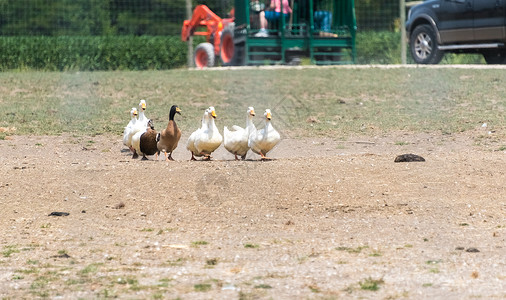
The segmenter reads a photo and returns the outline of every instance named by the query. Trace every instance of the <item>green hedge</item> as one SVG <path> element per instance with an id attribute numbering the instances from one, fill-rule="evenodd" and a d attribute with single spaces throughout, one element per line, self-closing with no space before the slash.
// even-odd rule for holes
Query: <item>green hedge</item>
<path id="1" fill-rule="evenodd" d="M 101 70 L 137 70 L 170 69 L 186 66 L 187 58 L 187 44 L 178 37 L 152 36 L 108 36 L 100 37 L 87 36 L 83 37 L 0 37 L 0 71 L 15 69 L 29 69 L 53 71 L 76 70 L 86 71 Z M 357 64 L 401 64 L 400 49 L 400 33 L 385 31 L 379 32 L 372 31 L 357 33 Z M 463 55 L 447 54 L 441 64 L 448 64 L 458 63 L 462 64 L 485 63 L 481 55 Z M 197 36 L 194 40 L 195 45 L 205 40 Z M 408 63 L 413 63 L 408 51 Z"/>
<path id="2" fill-rule="evenodd" d="M 126 37 L 119 36 L 93 37 L 0 37 L 0 70 L 17 69 L 30 69 L 54 71 L 73 70 L 91 71 L 96 70 L 131 70 L 164 69 L 178 68 L 186 64 L 187 45 L 178 37 L 150 37 L 146 36 L 136 37 L 132 36 Z"/>

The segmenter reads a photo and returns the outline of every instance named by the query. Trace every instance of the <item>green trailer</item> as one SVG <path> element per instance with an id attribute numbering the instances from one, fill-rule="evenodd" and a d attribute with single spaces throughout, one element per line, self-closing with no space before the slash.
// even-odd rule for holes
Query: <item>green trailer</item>
<path id="1" fill-rule="evenodd" d="M 299 64 L 302 58 L 309 58 L 312 64 L 322 65 L 349 64 L 355 63 L 356 57 L 355 41 L 357 28 L 355 15 L 354 0 L 279 0 L 280 12 L 286 11 L 282 4 L 290 6 L 286 14 L 280 13 L 276 19 L 268 18 L 267 27 L 261 16 L 273 15 L 277 9 L 271 9 L 269 0 L 235 0 L 233 11 L 230 18 L 222 19 L 215 15 L 206 7 L 197 7 L 191 20 L 185 21 L 183 28 L 183 40 L 187 40 L 190 34 L 197 34 L 196 26 L 207 27 L 207 32 L 198 33 L 207 36 L 207 42 L 197 47 L 195 55 L 196 65 L 200 67 L 209 66 L 208 61 L 213 63 L 218 56 L 224 66 L 247 65 Z"/>

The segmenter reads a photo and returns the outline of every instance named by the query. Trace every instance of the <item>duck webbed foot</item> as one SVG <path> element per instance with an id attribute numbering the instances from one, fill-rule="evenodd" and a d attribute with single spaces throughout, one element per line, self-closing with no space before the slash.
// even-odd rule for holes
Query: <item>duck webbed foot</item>
<path id="1" fill-rule="evenodd" d="M 270 161 L 274 159 L 267 157 L 261 152 L 260 153 L 262 162 L 263 161 Z"/>

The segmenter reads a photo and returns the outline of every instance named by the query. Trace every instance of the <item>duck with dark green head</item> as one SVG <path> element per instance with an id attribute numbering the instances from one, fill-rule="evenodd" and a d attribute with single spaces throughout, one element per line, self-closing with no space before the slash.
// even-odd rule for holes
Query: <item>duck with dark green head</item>
<path id="1" fill-rule="evenodd" d="M 181 115 L 181 109 L 177 105 L 173 105 L 170 110 L 169 116 L 169 120 L 166 128 L 161 131 L 157 137 L 157 148 L 158 150 L 156 158 L 158 161 L 158 156 L 160 152 L 164 152 L 166 161 L 173 160 L 172 153 L 176 148 L 180 139 L 181 135 L 181 131 L 174 119 L 176 113 Z"/>

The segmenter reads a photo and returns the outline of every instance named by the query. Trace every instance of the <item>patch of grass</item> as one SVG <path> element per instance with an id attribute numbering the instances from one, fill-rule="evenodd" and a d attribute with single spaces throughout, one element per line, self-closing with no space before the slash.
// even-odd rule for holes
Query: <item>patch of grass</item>
<path id="1" fill-rule="evenodd" d="M 257 244 L 246 243 L 248 244 L 244 244 L 244 248 L 259 248 L 259 245 Z"/>
<path id="2" fill-rule="evenodd" d="M 254 286 L 254 288 L 259 289 L 272 289 L 272 286 L 271 286 L 267 284 L 261 284 Z"/>
<path id="3" fill-rule="evenodd" d="M 421 286 L 424 287 L 431 287 L 434 285 L 431 283 L 425 283 Z"/>
<path id="4" fill-rule="evenodd" d="M 4 250 L 2 252 L 3 257 L 9 257 L 13 254 L 15 253 L 19 253 L 21 251 L 16 247 L 18 246 L 12 245 L 7 245 L 9 246 L 4 246 Z"/>
<path id="5" fill-rule="evenodd" d="M 425 262 L 427 263 L 425 264 L 432 265 L 437 264 L 442 262 L 442 260 L 429 260 Z"/>
<path id="6" fill-rule="evenodd" d="M 141 229 L 141 232 L 152 232 L 155 230 L 152 228 L 145 228 Z"/>
<path id="7" fill-rule="evenodd" d="M 345 247 L 337 247 L 336 250 L 341 251 L 345 251 L 349 253 L 362 253 L 360 252 L 364 249 L 366 249 L 370 247 L 366 245 L 364 246 L 360 246 L 355 248 Z"/>
<path id="8" fill-rule="evenodd" d="M 506 151 L 506 145 L 502 145 L 504 146 L 500 146 L 497 151 Z"/>
<path id="9" fill-rule="evenodd" d="M 163 278 L 159 280 L 159 285 L 158 283 L 157 287 L 161 287 L 165 288 L 169 286 L 169 282 L 173 281 L 172 280 L 172 279 L 167 278 Z"/>
<path id="10" fill-rule="evenodd" d="M 28 269 L 24 269 L 16 270 L 17 273 L 28 274 L 36 274 L 40 272 L 41 271 L 37 268 L 30 268 Z"/>
<path id="11" fill-rule="evenodd" d="M 108 289 L 105 289 L 101 291 L 100 294 L 104 299 L 113 298 L 117 298 L 117 295 L 112 292 Z"/>
<path id="12" fill-rule="evenodd" d="M 385 282 L 381 279 L 376 280 L 369 277 L 369 278 L 366 279 L 360 282 L 359 283 L 360 288 L 363 290 L 376 291 L 381 287 L 379 286 Z"/>
<path id="13" fill-rule="evenodd" d="M 200 240 L 202 241 L 196 241 L 192 242 L 192 246 L 197 246 L 206 245 L 210 244 L 206 241 Z"/>
<path id="14" fill-rule="evenodd" d="M 218 264 L 218 259 L 216 258 L 212 258 L 214 259 L 210 259 L 206 260 L 206 264 L 209 266 L 213 266 Z"/>
<path id="15" fill-rule="evenodd" d="M 87 281 L 82 278 L 77 279 L 73 278 L 72 278 L 65 280 L 65 285 L 69 286 L 76 285 L 80 285 L 86 283 Z"/>
<path id="16" fill-rule="evenodd" d="M 171 260 L 167 261 L 167 265 L 170 266 L 182 266 L 185 262 L 186 264 L 186 260 L 183 258 L 179 258 L 175 260 Z"/>
<path id="17" fill-rule="evenodd" d="M 300 265 L 301 264 L 302 264 L 307 261 L 308 257 L 306 256 L 301 256 L 303 257 L 298 257 L 297 259 Z"/>
<path id="18" fill-rule="evenodd" d="M 382 256 L 382 253 L 380 251 L 374 250 L 373 252 L 369 254 L 369 256 L 374 257 L 378 257 Z"/>
<path id="19" fill-rule="evenodd" d="M 138 281 L 137 279 L 133 277 L 128 277 L 124 278 L 122 277 L 118 277 L 120 278 L 115 278 L 117 279 L 113 282 L 122 285 L 127 285 L 125 284 L 132 285 L 138 285 Z"/>
<path id="20" fill-rule="evenodd" d="M 44 276 L 39 276 L 33 281 L 30 287 L 31 289 L 36 290 L 40 290 L 46 288 L 50 281 L 48 277 Z"/>
<path id="21" fill-rule="evenodd" d="M 206 292 L 210 290 L 211 290 L 212 286 L 211 284 L 205 283 L 201 283 L 199 284 L 195 284 L 194 286 L 194 290 L 198 292 Z"/>
<path id="22" fill-rule="evenodd" d="M 405 244 L 404 247 L 407 248 L 413 248 L 413 245 L 411 244 Z"/>
<path id="23" fill-rule="evenodd" d="M 409 142 L 399 141 L 395 142 L 395 145 L 400 146 L 405 146 L 410 144 Z"/>
<path id="24" fill-rule="evenodd" d="M 469 226 L 469 224 L 467 223 L 459 223 L 459 226 Z"/>
<path id="25" fill-rule="evenodd" d="M 101 265 L 102 267 L 103 263 L 92 263 L 81 270 L 80 273 L 82 275 L 87 275 L 96 273 L 100 267 Z"/>

